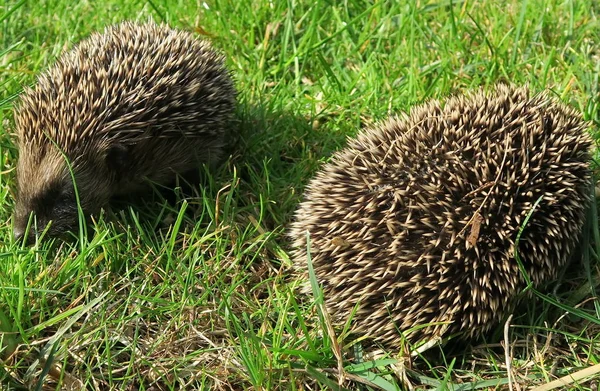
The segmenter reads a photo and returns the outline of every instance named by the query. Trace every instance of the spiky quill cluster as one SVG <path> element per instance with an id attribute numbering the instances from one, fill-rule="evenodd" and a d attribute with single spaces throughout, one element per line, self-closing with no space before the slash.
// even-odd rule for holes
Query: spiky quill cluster
<path id="1" fill-rule="evenodd" d="M 95 33 L 62 56 L 55 65 L 40 75 L 34 89 L 27 88 L 15 108 L 15 121 L 20 156 L 17 167 L 18 194 L 14 215 L 15 236 L 22 236 L 33 211 L 39 230 L 51 221 L 50 234 L 59 234 L 77 224 L 77 205 L 71 173 L 72 169 L 81 206 L 86 215 L 96 213 L 112 196 L 136 191 L 149 182 L 162 183 L 172 181 L 175 175 L 197 167 L 202 163 L 214 163 L 221 155 L 227 127 L 235 106 L 235 90 L 222 56 L 214 51 L 209 43 L 198 39 L 191 33 L 172 29 L 165 25 L 125 22 L 108 28 L 102 33 Z"/>
<path id="2" fill-rule="evenodd" d="M 591 141 L 585 131 L 587 126 L 578 113 L 544 94 L 532 95 L 527 89 L 500 85 L 488 94 L 482 90 L 471 95 L 451 97 L 445 104 L 434 100 L 414 108 L 408 116 L 393 118 L 361 133 L 347 148 L 335 154 L 310 183 L 291 229 L 296 267 L 306 276 L 307 252 L 306 230 L 310 236 L 311 256 L 316 276 L 323 288 L 326 306 L 338 324 L 343 324 L 356 311 L 352 319 L 354 332 L 371 337 L 389 348 L 398 347 L 402 334 L 413 342 L 435 339 L 459 332 L 472 337 L 486 331 L 506 314 L 525 282 L 515 257 L 517 235 L 535 204 L 539 201 L 518 242 L 518 253 L 527 274 L 536 285 L 552 279 L 567 261 L 580 233 L 589 192 L 590 174 L 588 164 Z"/>

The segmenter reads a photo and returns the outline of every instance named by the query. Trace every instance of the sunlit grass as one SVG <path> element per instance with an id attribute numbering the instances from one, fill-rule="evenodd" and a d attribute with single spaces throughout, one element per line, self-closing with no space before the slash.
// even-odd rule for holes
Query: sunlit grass
<path id="1" fill-rule="evenodd" d="M 413 358 L 370 357 L 355 344 L 357 359 L 345 361 L 341 375 L 331 339 L 314 306 L 295 295 L 285 232 L 306 183 L 324 161 L 361 128 L 432 97 L 442 97 L 502 80 L 530 84 L 535 91 L 547 87 L 598 125 L 599 115 L 600 26 L 596 17 L 600 9 L 595 1 L 372 2 L 368 1 L 167 1 L 8 1 L 0 6 L 0 325 L 3 361 L 0 378 L 11 389 L 129 389 L 150 390 L 193 389 L 334 389 L 342 377 L 344 389 L 392 389 L 410 384 L 439 389 L 506 389 L 508 380 L 502 324 L 482 342 L 449 344 Z M 240 138 L 225 165 L 202 175 L 202 184 L 184 198 L 178 189 L 172 202 L 160 196 L 115 210 L 113 216 L 98 219 L 85 242 L 45 242 L 26 247 L 12 241 L 10 216 L 13 204 L 14 170 L 17 154 L 11 135 L 13 98 L 64 51 L 93 31 L 124 19 L 145 20 L 152 18 L 210 39 L 226 54 L 239 91 L 238 122 Z M 515 311 L 509 338 L 513 382 L 525 387 L 546 382 L 600 362 L 599 336 L 600 303 L 593 296 L 600 289 L 598 220 L 594 208 L 572 266 L 543 295 L 533 295 Z M 594 381 L 571 385 L 577 389 L 592 389 Z"/>

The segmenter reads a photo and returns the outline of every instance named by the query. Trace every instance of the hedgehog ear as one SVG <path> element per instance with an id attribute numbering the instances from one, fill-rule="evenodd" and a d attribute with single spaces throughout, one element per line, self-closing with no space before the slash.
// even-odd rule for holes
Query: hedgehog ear
<path id="1" fill-rule="evenodd" d="M 128 146 L 119 143 L 111 144 L 106 152 L 105 159 L 106 164 L 109 169 L 114 172 L 119 173 L 126 169 L 129 164 L 129 150 Z"/>

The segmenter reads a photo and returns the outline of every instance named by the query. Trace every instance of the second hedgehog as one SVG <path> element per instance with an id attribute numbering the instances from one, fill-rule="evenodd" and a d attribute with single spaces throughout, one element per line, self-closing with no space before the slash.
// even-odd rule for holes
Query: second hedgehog
<path id="1" fill-rule="evenodd" d="M 296 265 L 303 274 L 307 269 L 307 231 L 310 236 L 310 251 L 316 277 L 323 287 L 326 304 L 339 327 L 352 318 L 353 331 L 371 337 L 389 348 L 398 348 L 404 336 L 411 342 L 434 341 L 459 331 L 474 337 L 490 329 L 508 313 L 526 282 L 515 256 L 517 249 L 524 269 L 535 286 L 551 280 L 567 261 L 581 230 L 584 212 L 589 200 L 591 174 L 588 165 L 591 142 L 580 114 L 544 94 L 533 95 L 526 89 L 500 85 L 494 91 L 455 96 L 444 102 L 432 101 L 414 108 L 409 116 L 395 118 L 363 132 L 325 166 L 310 183 L 291 230 Z"/>
<path id="2" fill-rule="evenodd" d="M 107 28 L 102 34 L 96 33 L 62 56 L 57 63 L 39 77 L 37 85 L 32 89 L 26 89 L 15 109 L 15 120 L 20 158 L 17 167 L 18 194 L 14 212 L 14 233 L 17 238 L 23 236 L 33 212 L 37 229 L 42 230 L 50 221 L 49 234 L 55 236 L 76 226 L 78 219 L 78 202 L 86 216 L 97 212 L 114 196 L 137 191 L 149 181 L 160 183 L 172 181 L 176 173 L 183 173 L 205 163 L 213 163 L 220 157 L 225 140 L 226 129 L 235 107 L 235 89 L 222 57 L 213 50 L 208 42 L 196 39 L 192 34 L 152 23 L 140 24 L 127 22 Z"/>

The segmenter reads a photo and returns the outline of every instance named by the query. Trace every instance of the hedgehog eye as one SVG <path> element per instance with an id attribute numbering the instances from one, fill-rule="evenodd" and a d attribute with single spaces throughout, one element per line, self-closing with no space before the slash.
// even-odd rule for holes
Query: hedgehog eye
<path id="1" fill-rule="evenodd" d="M 57 214 L 60 215 L 68 212 L 68 211 L 73 209 L 75 201 L 74 198 L 74 194 L 70 191 L 64 191 L 57 195 L 57 196 L 54 200 L 53 207 L 52 205 L 53 214 Z"/>
<path id="2" fill-rule="evenodd" d="M 71 200 L 72 198 L 72 194 L 64 192 L 66 193 L 63 193 L 59 194 L 55 201 L 55 204 L 63 204 Z"/>
<path id="3" fill-rule="evenodd" d="M 125 145 L 121 144 L 114 144 L 107 150 L 105 159 L 107 165 L 110 169 L 114 171 L 119 172 L 128 166 L 129 160 L 129 147 Z"/>

